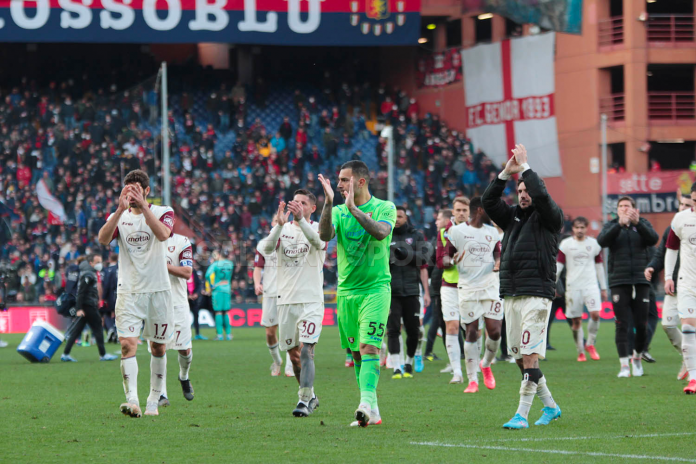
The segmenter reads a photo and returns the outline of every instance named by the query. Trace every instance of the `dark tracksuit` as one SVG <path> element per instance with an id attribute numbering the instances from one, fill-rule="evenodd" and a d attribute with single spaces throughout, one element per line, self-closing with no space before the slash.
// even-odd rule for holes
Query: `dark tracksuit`
<path id="1" fill-rule="evenodd" d="M 99 298 L 97 286 L 97 277 L 96 272 L 87 261 L 83 261 L 79 266 L 80 274 L 77 291 L 76 310 L 82 310 L 85 315 L 77 318 L 70 336 L 65 347 L 64 354 L 69 355 L 73 345 L 84 329 L 85 325 L 89 325 L 97 342 L 99 353 L 103 357 L 106 353 L 104 345 L 104 339 L 102 323 L 99 311 Z"/>
<path id="2" fill-rule="evenodd" d="M 193 313 L 195 334 L 200 336 L 199 315 L 199 309 L 200 293 L 202 286 L 202 282 L 200 277 L 198 273 L 194 270 L 192 273 L 192 277 L 194 280 L 194 285 L 193 294 L 199 294 L 195 299 L 191 297 L 192 294 L 189 294 L 188 299 L 190 311 Z"/>
<path id="3" fill-rule="evenodd" d="M 104 324 L 106 329 L 110 330 L 115 327 L 115 319 L 114 315 L 118 281 L 118 264 L 110 265 L 104 270 L 102 282 L 103 298 L 105 306 L 102 310 L 104 317 Z"/>

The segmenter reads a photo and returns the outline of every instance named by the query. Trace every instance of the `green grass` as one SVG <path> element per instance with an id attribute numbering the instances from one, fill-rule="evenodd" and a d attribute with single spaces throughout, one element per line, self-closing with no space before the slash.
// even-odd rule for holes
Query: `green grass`
<path id="1" fill-rule="evenodd" d="M 642 456 L 678 457 L 684 462 L 696 462 L 693 450 L 695 398 L 682 394 L 683 383 L 675 379 L 681 362 L 659 326 L 651 349 L 658 363 L 645 365 L 645 378 L 617 379 L 618 361 L 613 342 L 613 324 L 602 324 L 598 346 L 602 361 L 577 363 L 569 328 L 563 323 L 555 323 L 551 341 L 557 348 L 541 366 L 550 388 L 563 411 L 563 418 L 546 427 L 535 427 L 517 432 L 500 428 L 517 410 L 520 371 L 513 364 L 493 365 L 498 387 L 493 391 L 482 388 L 477 395 L 463 395 L 464 385 L 448 385 L 450 375 L 438 373 L 445 361 L 426 363 L 426 370 L 412 379 L 394 381 L 385 369 L 377 391 L 384 425 L 364 429 L 347 427 L 360 398 L 352 369 L 345 369 L 336 327 L 325 328 L 316 351 L 317 373 L 316 390 L 322 404 L 310 418 L 296 419 L 290 414 L 298 398 L 295 378 L 269 376 L 270 360 L 262 329 L 238 329 L 233 342 L 195 341 L 191 377 L 197 398 L 185 402 L 176 379 L 178 368 L 175 352 L 170 352 L 168 362 L 170 407 L 160 409 L 160 417 L 133 419 L 121 415 L 117 408 L 124 399 L 118 362 L 99 362 L 96 349 L 75 347 L 72 353 L 79 363 L 61 364 L 58 353 L 50 364 L 31 364 L 14 352 L 22 336 L 5 336 L 11 347 L 0 350 L 0 462 L 15 463 L 81 462 L 214 463 L 241 462 L 512 462 L 520 463 L 561 462 L 647 462 Z M 138 354 L 140 400 L 144 406 L 149 386 L 149 356 L 142 345 Z M 630 458 L 577 454 L 547 454 L 536 450 L 562 450 L 575 453 L 603 453 L 638 456 Z M 479 448 L 423 446 L 415 442 L 434 442 Z M 530 423 L 540 417 L 541 402 L 535 398 Z M 435 352 L 445 356 L 440 339 Z M 670 436 L 634 437 L 649 434 L 675 434 Z M 567 437 L 597 437 L 592 439 L 563 440 Z M 108 345 L 109 352 L 117 350 L 116 345 Z"/>

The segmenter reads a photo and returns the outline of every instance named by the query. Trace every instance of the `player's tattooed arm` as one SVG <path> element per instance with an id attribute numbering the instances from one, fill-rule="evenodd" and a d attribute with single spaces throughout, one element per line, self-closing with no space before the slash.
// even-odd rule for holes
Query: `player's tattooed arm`
<path id="1" fill-rule="evenodd" d="M 381 241 L 388 236 L 391 231 L 391 225 L 385 222 L 379 222 L 374 220 L 355 206 L 349 209 L 349 211 L 365 230 L 365 231 L 376 239 Z"/>
<path id="2" fill-rule="evenodd" d="M 327 199 L 324 204 L 321 215 L 319 223 L 319 236 L 322 241 L 327 242 L 333 239 L 335 233 L 334 228 L 332 222 L 332 210 L 333 206 L 331 202 Z"/>

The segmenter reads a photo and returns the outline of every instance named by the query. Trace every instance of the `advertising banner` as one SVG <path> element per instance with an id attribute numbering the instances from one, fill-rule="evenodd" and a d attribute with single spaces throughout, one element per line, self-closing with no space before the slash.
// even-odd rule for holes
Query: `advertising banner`
<path id="1" fill-rule="evenodd" d="M 429 54 L 421 57 L 418 61 L 417 66 L 416 79 L 418 88 L 434 88 L 443 86 L 462 81 L 462 71 L 460 51 L 457 49 L 451 49 L 438 53 Z"/>
<path id="2" fill-rule="evenodd" d="M 676 170 L 672 171 L 637 173 L 607 173 L 607 193 L 608 211 L 616 211 L 619 197 L 629 196 L 635 199 L 637 208 L 642 213 L 674 213 L 678 212 L 679 203 L 677 193 L 678 189 L 684 195 L 689 195 L 691 185 L 694 181 L 694 173 L 688 170 Z"/>
<path id="3" fill-rule="evenodd" d="M 0 42 L 133 43 L 191 43 L 210 42 L 238 44 L 376 46 L 385 45 L 416 45 L 420 31 L 420 0 L 210 0 L 0 0 Z"/>

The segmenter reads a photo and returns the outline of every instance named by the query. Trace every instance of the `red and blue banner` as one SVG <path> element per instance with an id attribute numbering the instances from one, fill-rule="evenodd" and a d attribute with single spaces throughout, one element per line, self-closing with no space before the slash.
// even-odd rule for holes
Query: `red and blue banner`
<path id="1" fill-rule="evenodd" d="M 420 0 L 33 0 L 0 0 L 0 42 L 133 43 L 188 43 L 211 42 L 237 44 L 251 44 L 347 46 L 415 45 L 420 35 Z"/>
<path id="2" fill-rule="evenodd" d="M 678 189 L 682 195 L 689 195 L 691 185 L 694 181 L 694 172 L 687 170 L 674 170 L 668 171 L 637 173 L 607 173 L 607 205 L 608 211 L 615 212 L 617 208 L 618 199 L 624 196 L 631 196 L 636 202 L 636 207 L 641 213 L 668 213 L 673 214 L 679 211 L 679 201 L 677 193 Z"/>

